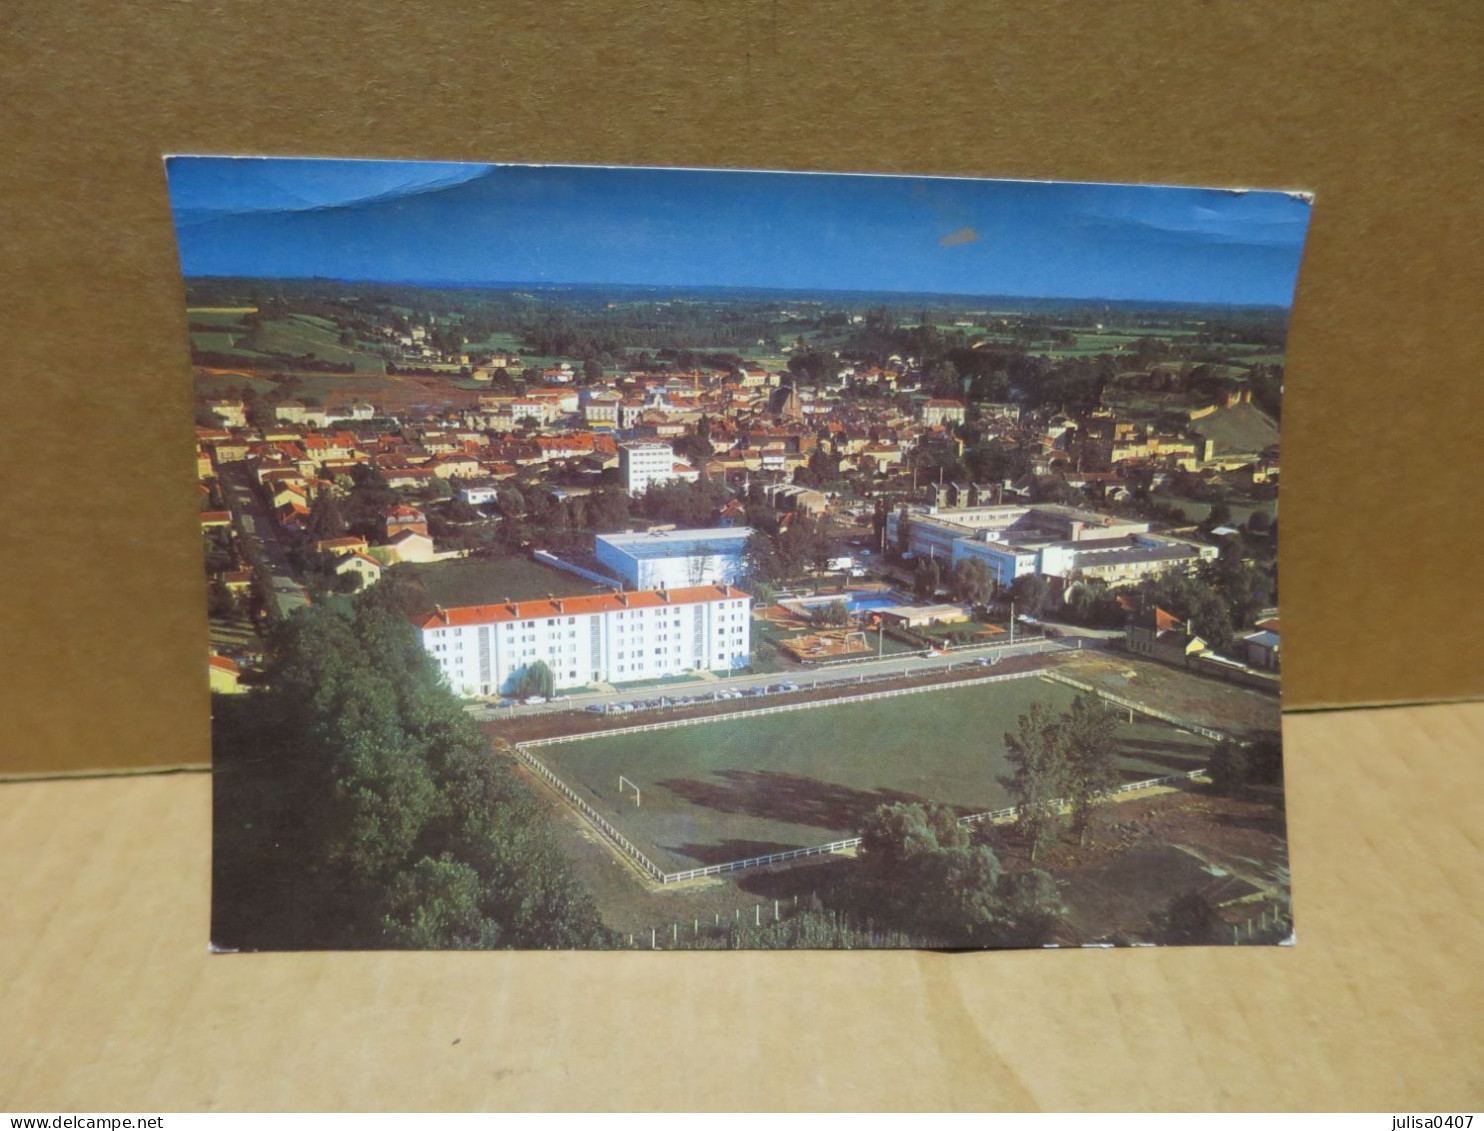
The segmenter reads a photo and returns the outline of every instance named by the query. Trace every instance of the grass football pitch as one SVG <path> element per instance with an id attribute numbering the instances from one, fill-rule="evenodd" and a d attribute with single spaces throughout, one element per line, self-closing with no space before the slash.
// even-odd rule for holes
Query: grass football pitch
<path id="1" fill-rule="evenodd" d="M 1001 808 L 1011 802 L 997 777 L 1009 772 L 1003 736 L 1035 700 L 1065 711 L 1077 693 L 1070 688 L 1036 677 L 659 730 L 559 743 L 531 751 L 663 868 L 677 870 L 820 844 L 857 834 L 871 810 L 884 803 L 933 801 L 945 803 L 964 815 Z M 1130 725 L 1125 711 L 1118 731 L 1120 780 L 1139 781 L 1203 766 L 1212 744 L 1207 739 L 1140 715 Z M 641 804 L 635 806 L 633 788 L 618 789 L 619 774 L 640 790 Z"/>

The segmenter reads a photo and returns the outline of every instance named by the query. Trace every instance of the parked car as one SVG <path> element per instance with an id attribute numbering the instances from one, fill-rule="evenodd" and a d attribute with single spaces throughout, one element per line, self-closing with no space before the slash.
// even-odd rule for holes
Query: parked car
<path id="1" fill-rule="evenodd" d="M 544 697 L 540 696 L 530 696 L 523 700 L 523 703 L 528 706 L 545 704 L 548 700 Z"/>

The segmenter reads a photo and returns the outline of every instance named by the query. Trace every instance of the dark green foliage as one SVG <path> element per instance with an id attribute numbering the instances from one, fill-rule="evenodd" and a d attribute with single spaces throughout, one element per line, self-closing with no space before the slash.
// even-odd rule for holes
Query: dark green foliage
<path id="1" fill-rule="evenodd" d="M 1011 588 L 1011 592 L 1018 614 L 1036 614 L 1042 612 L 1052 600 L 1050 585 L 1045 576 L 1032 574 L 1015 578 Z"/>
<path id="2" fill-rule="evenodd" d="M 1094 627 L 1110 627 L 1121 626 L 1126 622 L 1127 614 L 1114 592 L 1101 580 L 1083 580 L 1074 585 L 1068 592 L 1066 601 L 1061 611 L 1065 618 L 1074 623 Z"/>
<path id="3" fill-rule="evenodd" d="M 1248 787 L 1281 785 L 1283 775 L 1281 739 L 1276 734 L 1265 736 L 1245 745 L 1230 739 L 1224 740 L 1214 750 L 1207 770 L 1217 791 L 1231 795 L 1243 793 Z"/>
<path id="4" fill-rule="evenodd" d="M 508 687 L 508 694 L 521 699 L 537 696 L 549 699 L 554 692 L 555 677 L 552 671 L 544 661 L 537 660 L 518 670 L 512 677 Z"/>
<path id="5" fill-rule="evenodd" d="M 942 571 L 935 557 L 918 560 L 914 573 L 914 595 L 920 600 L 929 601 L 933 599 L 942 583 Z"/>
<path id="6" fill-rule="evenodd" d="M 833 534 L 828 522 L 800 514 L 792 516 L 786 525 L 773 534 L 757 529 L 749 538 L 743 551 L 744 571 L 750 582 L 777 583 L 797 578 L 812 570 L 825 570 L 832 554 Z"/>
<path id="7" fill-rule="evenodd" d="M 509 946 L 562 947 L 603 945 L 605 936 L 592 903 L 567 872 L 540 805 L 505 759 L 495 754 L 445 688 L 407 621 L 393 607 L 397 594 L 372 591 L 355 601 L 351 614 L 313 605 L 272 626 L 264 688 L 216 711 L 213 757 L 224 788 L 218 791 L 216 852 L 217 892 L 215 942 L 250 949 Z"/>
<path id="8" fill-rule="evenodd" d="M 1117 783 L 1115 734 L 1118 724 L 1117 716 L 1094 695 L 1086 694 L 1077 697 L 1061 719 L 1060 736 L 1065 794 L 1070 804 L 1072 829 L 1084 840 L 1093 806 L 1100 797 Z"/>
<path id="9" fill-rule="evenodd" d="M 1084 838 L 1094 803 L 1116 784 L 1116 715 L 1095 695 L 1083 694 L 1074 699 L 1069 710 L 1056 716 L 1044 703 L 1033 703 L 1026 715 L 1019 716 L 1017 732 L 1006 733 L 1007 757 L 1015 771 L 999 780 L 1011 793 L 1019 810 L 1018 826 L 1026 838 L 1032 862 L 1041 849 L 1056 839 L 1063 825 L 1062 802 L 1070 809 L 1072 829 Z"/>
<path id="10" fill-rule="evenodd" d="M 1230 644 L 1234 630 L 1233 609 L 1217 587 L 1199 578 L 1189 576 L 1179 569 L 1170 569 L 1158 577 L 1141 582 L 1138 593 L 1144 611 L 1148 612 L 1157 607 L 1184 621 L 1192 621 L 1195 634 L 1203 639 L 1209 647 L 1221 652 Z"/>
<path id="11" fill-rule="evenodd" d="M 978 606 L 986 605 L 993 598 L 996 586 L 993 573 L 987 563 L 977 558 L 967 558 L 955 566 L 951 578 L 951 591 L 956 599 Z"/>
<path id="12" fill-rule="evenodd" d="M 586 512 L 586 529 L 596 533 L 612 533 L 624 530 L 629 522 L 629 495 L 620 489 L 608 489 L 595 492 L 587 498 Z"/>
<path id="13" fill-rule="evenodd" d="M 353 485 L 342 507 L 343 516 L 349 528 L 359 534 L 369 537 L 377 534 L 382 516 L 387 508 L 397 505 L 401 500 L 395 491 L 387 485 L 379 470 L 369 463 L 357 464 L 351 474 Z"/>
<path id="14" fill-rule="evenodd" d="M 998 910 L 995 888 L 1000 874 L 1000 864 L 989 847 L 971 845 L 968 827 L 959 824 L 950 810 L 938 804 L 893 804 L 875 809 L 862 832 L 859 872 L 867 893 L 862 902 L 887 921 L 934 933 L 945 931 L 953 935 L 994 924 Z"/>
<path id="15" fill-rule="evenodd" d="M 1234 631 L 1251 625 L 1262 609 L 1276 602 L 1276 574 L 1272 563 L 1262 566 L 1250 564 L 1237 553 L 1225 553 L 1217 561 L 1205 563 L 1200 570 L 1199 581 L 1210 589 L 1227 610 L 1229 623 Z"/>
<path id="16" fill-rule="evenodd" d="M 316 495 L 311 505 L 305 527 L 305 540 L 311 544 L 319 541 L 343 537 L 346 532 L 346 524 L 338 502 L 330 491 L 322 488 Z"/>
<path id="17" fill-rule="evenodd" d="M 454 860 L 446 853 L 435 860 L 424 856 L 410 871 L 399 876 L 393 884 L 388 900 L 390 907 L 383 919 L 384 931 L 389 944 L 401 949 L 490 949 L 499 946 L 500 932 L 498 925 L 484 916 L 480 906 L 483 887 L 478 873 L 467 865 Z"/>
<path id="18" fill-rule="evenodd" d="M 1062 717 L 1054 714 L 1049 706 L 1041 702 L 1031 704 L 1027 713 L 1019 717 L 1017 731 L 1005 733 L 1006 756 L 1013 768 L 1012 774 L 1000 777 L 1000 782 L 1010 793 L 1019 812 L 1017 824 L 1029 847 L 1030 859 L 1034 861 L 1039 851 L 1057 838 L 1063 825 L 1059 800 L 1063 794 L 1065 763 L 1060 733 Z"/>
<path id="19" fill-rule="evenodd" d="M 842 627 L 851 624 L 851 616 L 848 604 L 844 599 L 831 601 L 815 609 L 812 613 L 811 619 L 815 625 L 830 627 Z"/>
<path id="20" fill-rule="evenodd" d="M 990 847 L 975 843 L 969 827 L 957 821 L 950 809 L 936 804 L 896 804 L 877 808 L 864 829 L 853 900 L 858 920 L 861 916 L 929 940 L 932 945 L 965 946 L 1035 945 L 1053 939 L 1063 910 L 1057 884 L 1049 874 L 1038 870 L 1006 875 Z"/>
<path id="21" fill-rule="evenodd" d="M 1211 902 L 1199 892 L 1191 891 L 1173 898 L 1165 910 L 1151 916 L 1156 941 L 1165 945 L 1198 945 L 1220 943 L 1228 940 L 1223 938 L 1223 923 Z"/>
<path id="22" fill-rule="evenodd" d="M 677 480 L 663 483 L 652 483 L 634 505 L 644 516 L 656 523 L 672 523 L 685 527 L 703 527 L 711 525 L 717 511 L 727 502 L 729 495 L 725 487 L 715 482 L 704 480 L 692 483 Z"/>

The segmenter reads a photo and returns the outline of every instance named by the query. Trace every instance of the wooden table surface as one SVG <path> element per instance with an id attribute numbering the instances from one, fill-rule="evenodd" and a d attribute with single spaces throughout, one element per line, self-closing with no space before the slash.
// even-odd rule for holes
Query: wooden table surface
<path id="1" fill-rule="evenodd" d="M 213 956 L 207 953 L 209 782 L 203 773 L 3 784 L 0 801 L 0 1109 L 44 1112 L 327 1109 L 1143 1109 L 1455 1111 L 1484 1107 L 1484 703 L 1295 714 L 1285 717 L 1297 938 L 1296 947 L 964 954 L 894 953 L 511 953 Z"/>

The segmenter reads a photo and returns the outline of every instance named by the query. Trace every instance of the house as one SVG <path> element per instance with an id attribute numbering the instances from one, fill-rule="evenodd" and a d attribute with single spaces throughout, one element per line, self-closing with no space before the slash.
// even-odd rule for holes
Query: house
<path id="1" fill-rule="evenodd" d="M 1157 607 L 1134 619 L 1128 628 L 1127 645 L 1129 651 L 1183 667 L 1188 665 L 1190 659 L 1209 650 L 1206 642 L 1192 631 L 1192 625 Z"/>
<path id="2" fill-rule="evenodd" d="M 452 453 L 437 457 L 426 465 L 438 477 L 443 479 L 460 478 L 471 478 L 481 476 L 484 472 L 479 460 L 471 455 L 464 453 Z"/>
<path id="3" fill-rule="evenodd" d="M 363 590 L 378 582 L 382 576 L 384 569 L 380 562 L 360 551 L 356 551 L 345 555 L 335 564 L 334 571 L 338 577 L 353 576 L 358 579 L 357 590 Z"/>
<path id="4" fill-rule="evenodd" d="M 310 408 L 300 401 L 289 399 L 281 402 L 274 407 L 275 418 L 278 422 L 323 427 L 326 423 L 326 416 L 323 410 Z"/>
<path id="5" fill-rule="evenodd" d="M 425 514 L 416 507 L 404 504 L 388 507 L 382 517 L 382 533 L 384 538 L 389 539 L 404 530 L 411 530 L 424 535 L 428 534 Z"/>
<path id="6" fill-rule="evenodd" d="M 245 406 L 241 399 L 212 399 L 205 402 L 207 411 L 222 420 L 225 425 L 230 428 L 246 428 L 248 424 Z"/>
<path id="7" fill-rule="evenodd" d="M 1241 641 L 1241 656 L 1250 667 L 1278 673 L 1281 669 L 1280 640 L 1280 622 L 1277 617 L 1256 623 L 1255 631 L 1244 636 Z"/>
<path id="8" fill-rule="evenodd" d="M 396 488 L 417 488 L 425 486 L 436 477 L 433 470 L 421 467 L 394 467 L 382 469 L 383 478 L 389 487 Z"/>
<path id="9" fill-rule="evenodd" d="M 368 544 L 365 538 L 357 536 L 346 536 L 315 541 L 314 548 L 315 553 L 328 553 L 338 557 L 359 552 L 364 553 L 369 549 Z"/>
<path id="10" fill-rule="evenodd" d="M 430 562 L 436 559 L 433 540 L 426 534 L 412 529 L 404 529 L 388 539 L 386 546 L 390 557 L 394 562 Z"/>
<path id="11" fill-rule="evenodd" d="M 499 491 L 497 487 L 487 481 L 476 484 L 468 484 L 458 488 L 458 496 L 466 503 L 472 506 L 480 506 L 498 502 Z"/>
<path id="12" fill-rule="evenodd" d="M 218 694 L 240 694 L 247 690 L 240 685 L 240 667 L 236 662 L 227 657 L 212 654 L 209 658 L 209 680 L 210 692 Z"/>
<path id="13" fill-rule="evenodd" d="M 234 597 L 244 596 L 250 592 L 253 579 L 252 570 L 244 568 L 220 573 L 218 579 L 223 590 Z"/>

